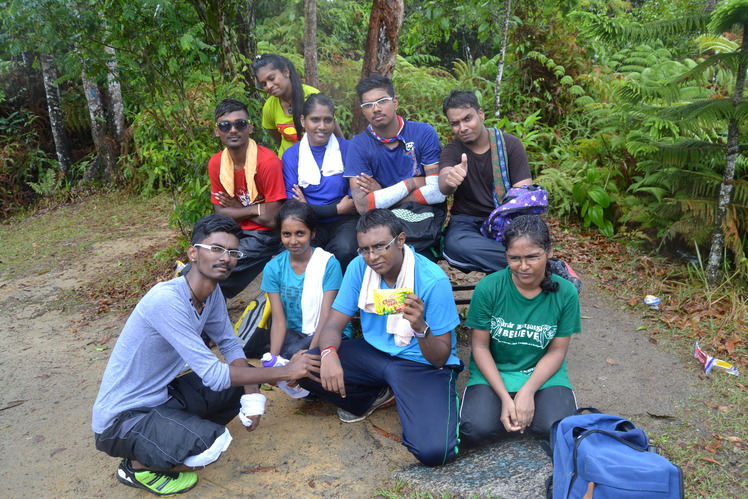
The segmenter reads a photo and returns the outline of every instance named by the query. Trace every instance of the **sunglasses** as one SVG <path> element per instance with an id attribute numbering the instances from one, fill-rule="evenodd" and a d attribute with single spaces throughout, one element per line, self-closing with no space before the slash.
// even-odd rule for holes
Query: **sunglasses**
<path id="1" fill-rule="evenodd" d="M 223 133 L 227 133 L 231 131 L 232 127 L 238 131 L 242 131 L 248 128 L 249 123 L 247 119 L 243 119 L 230 122 L 232 121 L 223 121 L 216 123 L 216 127 Z"/>

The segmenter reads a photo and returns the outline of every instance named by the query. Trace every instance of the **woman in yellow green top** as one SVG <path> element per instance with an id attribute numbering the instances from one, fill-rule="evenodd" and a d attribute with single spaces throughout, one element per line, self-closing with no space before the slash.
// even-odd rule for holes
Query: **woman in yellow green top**
<path id="1" fill-rule="evenodd" d="M 303 130 L 300 119 L 302 108 L 307 97 L 312 94 L 319 93 L 318 89 L 302 83 L 293 63 L 285 57 L 275 54 L 264 54 L 257 57 L 253 66 L 253 70 L 261 88 L 270 95 L 263 107 L 263 114 L 262 125 L 271 135 L 279 147 L 277 156 L 282 157 L 284 151 L 289 147 L 300 140 Z M 335 136 L 343 137 L 339 127 L 336 123 Z"/>

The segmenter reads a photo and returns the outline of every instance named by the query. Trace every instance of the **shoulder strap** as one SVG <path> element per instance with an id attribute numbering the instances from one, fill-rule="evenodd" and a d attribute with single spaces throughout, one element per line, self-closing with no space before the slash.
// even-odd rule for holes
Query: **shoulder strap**
<path id="1" fill-rule="evenodd" d="M 508 165 L 508 160 L 505 142 L 501 131 L 494 127 L 488 129 L 494 180 L 494 186 L 495 190 L 494 197 L 495 206 L 498 207 L 511 186 L 507 169 Z"/>

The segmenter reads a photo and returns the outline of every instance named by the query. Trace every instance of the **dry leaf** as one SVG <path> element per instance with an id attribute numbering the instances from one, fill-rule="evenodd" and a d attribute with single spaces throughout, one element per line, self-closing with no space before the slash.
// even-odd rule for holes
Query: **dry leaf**
<path id="1" fill-rule="evenodd" d="M 741 438 L 733 436 L 723 436 L 715 434 L 714 433 L 714 437 L 718 439 L 723 440 L 729 441 L 735 443 L 739 443 L 743 441 Z"/>
<path id="2" fill-rule="evenodd" d="M 725 413 L 730 411 L 730 409 L 728 406 L 724 406 L 713 404 L 706 402 L 704 402 L 705 405 L 709 407 L 717 409 L 721 412 L 725 412 Z"/>
<path id="3" fill-rule="evenodd" d="M 712 454 L 716 454 L 717 451 L 721 446 L 722 445 L 720 441 L 716 441 L 711 444 L 705 447 L 706 451 Z"/>
<path id="4" fill-rule="evenodd" d="M 606 363 L 610 365 L 618 365 L 618 362 L 614 359 L 609 357 L 605 359 Z"/>
<path id="5" fill-rule="evenodd" d="M 401 442 L 402 441 L 401 437 L 400 437 L 389 432 L 372 424 L 372 427 L 381 434 L 388 438 L 389 438 L 397 442 Z"/>
<path id="6" fill-rule="evenodd" d="M 712 458 L 706 457 L 702 457 L 701 459 L 706 461 L 714 463 L 721 466 L 721 463 Z"/>

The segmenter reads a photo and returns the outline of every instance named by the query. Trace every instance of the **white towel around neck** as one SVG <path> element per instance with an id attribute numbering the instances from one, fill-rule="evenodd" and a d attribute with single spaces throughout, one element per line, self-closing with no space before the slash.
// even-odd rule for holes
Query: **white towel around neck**
<path id="1" fill-rule="evenodd" d="M 324 291 L 323 284 L 326 267 L 329 259 L 333 255 L 321 248 L 315 248 L 306 268 L 301 298 L 302 320 L 302 333 L 308 335 L 314 334 L 318 324 Z"/>
<path id="2" fill-rule="evenodd" d="M 321 169 L 318 165 L 312 153 L 307 133 L 300 140 L 299 151 L 298 178 L 298 184 L 301 188 L 305 188 L 310 185 L 319 185 L 321 180 L 321 176 L 330 176 L 343 173 L 344 167 L 338 139 L 332 134 L 326 146 Z"/>
<path id="3" fill-rule="evenodd" d="M 362 285 L 358 303 L 359 308 L 367 312 L 375 313 L 373 294 L 374 289 L 381 289 L 381 283 L 382 277 L 367 266 L 363 276 Z M 407 346 L 411 341 L 413 337 L 413 332 L 409 321 L 405 320 L 402 314 L 390 314 L 387 319 L 387 333 L 395 335 L 395 344 L 398 346 Z M 407 288 L 414 289 L 415 271 L 415 257 L 412 250 L 409 246 L 405 245 L 403 262 L 395 284 L 395 288 Z"/>

